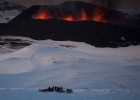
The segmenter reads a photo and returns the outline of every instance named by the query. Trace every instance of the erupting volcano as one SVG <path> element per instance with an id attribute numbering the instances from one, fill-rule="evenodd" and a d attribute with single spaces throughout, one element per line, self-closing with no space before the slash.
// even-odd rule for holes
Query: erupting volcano
<path id="1" fill-rule="evenodd" d="M 70 22 L 75 21 L 79 22 L 82 21 L 92 21 L 108 23 L 115 24 L 123 24 L 125 23 L 125 19 L 123 17 L 124 14 L 123 14 L 120 12 L 113 10 L 102 7 L 92 4 L 79 1 L 70 1 L 57 5 L 39 5 L 33 6 L 28 9 L 11 21 L 9 22 L 12 23 L 16 21 L 18 22 L 21 21 L 25 22 L 27 20 L 45 20 L 62 20 Z"/>
<path id="2" fill-rule="evenodd" d="M 6 24 L 4 27 L 0 28 L 0 30 L 1 34 L 5 35 L 9 35 L 9 33 L 18 36 L 25 36 L 35 39 L 43 40 L 46 39 L 50 39 L 60 41 L 64 41 L 68 40 L 72 41 L 83 42 L 96 46 L 101 47 L 109 47 L 124 46 L 128 46 L 133 44 L 135 45 L 140 44 L 139 33 L 140 29 L 131 27 L 125 26 L 127 21 L 128 20 L 124 19 L 125 14 L 121 13 L 121 12 L 105 8 L 92 4 L 79 1 L 70 1 L 57 5 L 36 5 L 29 8 L 20 14 L 15 18 Z"/>
<path id="3" fill-rule="evenodd" d="M 107 22 L 104 18 L 105 13 L 104 10 L 103 11 L 100 7 L 96 7 L 98 8 L 91 10 L 91 12 L 90 12 L 91 14 L 88 14 L 86 10 L 83 8 L 78 12 L 75 13 L 77 14 L 64 14 L 66 13 L 62 14 L 62 13 L 58 15 L 54 15 L 56 14 L 50 11 L 48 10 L 50 9 L 44 8 L 40 9 L 37 13 L 32 16 L 33 19 L 46 19 L 46 20 L 51 18 L 52 19 L 56 19 L 70 21 L 88 21 L 86 20 L 94 21 L 103 22 Z"/>

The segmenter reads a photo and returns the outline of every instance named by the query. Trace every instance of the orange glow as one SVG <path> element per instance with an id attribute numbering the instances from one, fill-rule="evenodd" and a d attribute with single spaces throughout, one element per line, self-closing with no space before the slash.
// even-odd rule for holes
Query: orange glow
<path id="1" fill-rule="evenodd" d="M 93 11 L 93 15 L 88 16 L 87 11 L 86 13 L 85 9 L 81 9 L 81 10 L 80 14 L 74 15 L 63 15 L 61 18 L 59 15 L 57 19 L 60 19 L 68 21 L 84 21 L 88 20 L 102 22 L 108 22 L 104 19 L 105 11 L 103 9 L 98 7 L 99 8 L 97 8 Z M 54 15 L 52 15 L 47 11 L 49 10 L 43 9 L 41 10 L 36 14 L 31 17 L 34 19 L 45 19 L 54 18 Z"/>
<path id="2" fill-rule="evenodd" d="M 73 16 L 69 16 L 64 18 L 64 20 L 69 21 L 80 21 L 91 20 L 89 19 L 88 18 L 86 12 L 83 8 L 80 15 L 77 19 L 75 15 L 75 17 L 76 19 L 73 18 Z"/>
<path id="3" fill-rule="evenodd" d="M 64 18 L 64 20 L 69 21 L 74 21 L 73 17 L 72 16 L 68 16 Z"/>
<path id="4" fill-rule="evenodd" d="M 40 12 L 38 12 L 38 14 L 32 16 L 34 20 L 35 19 L 47 19 L 52 18 L 48 12 L 46 11 L 48 10 L 40 10 Z"/>
<path id="5" fill-rule="evenodd" d="M 84 9 L 82 9 L 81 15 L 79 20 L 82 21 L 89 20 L 86 13 Z"/>
<path id="6" fill-rule="evenodd" d="M 105 18 L 104 20 L 104 15 L 105 13 L 102 9 L 98 7 L 99 8 L 96 8 L 93 14 L 93 20 L 95 21 L 102 22 L 106 22 Z"/>

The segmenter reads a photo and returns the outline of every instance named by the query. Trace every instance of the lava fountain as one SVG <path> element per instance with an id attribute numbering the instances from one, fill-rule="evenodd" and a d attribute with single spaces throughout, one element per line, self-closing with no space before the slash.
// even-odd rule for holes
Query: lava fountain
<path id="1" fill-rule="evenodd" d="M 41 9 L 38 13 L 32 16 L 33 19 L 48 19 L 53 17 L 50 15 L 48 10 L 46 9 Z"/>
<path id="2" fill-rule="evenodd" d="M 105 10 L 104 10 L 99 7 L 98 7 L 94 10 L 93 15 L 93 20 L 99 22 L 107 22 L 105 19 Z"/>
<path id="3" fill-rule="evenodd" d="M 97 6 L 97 8 L 92 11 L 94 12 L 90 12 L 94 14 L 91 16 L 89 16 L 84 8 L 81 9 L 80 13 L 78 13 L 75 15 L 70 14 L 72 15 L 69 14 L 69 15 L 64 14 L 66 15 L 57 16 L 57 18 L 54 14 L 53 16 L 53 12 L 51 15 L 48 9 L 40 9 L 40 11 L 32 16 L 33 19 L 46 19 L 46 20 L 51 18 L 52 20 L 53 18 L 57 19 L 69 21 L 88 21 L 86 20 L 101 22 L 107 22 L 104 18 L 105 12 L 106 11 L 102 10 L 103 9 L 99 7 L 99 9 Z"/>

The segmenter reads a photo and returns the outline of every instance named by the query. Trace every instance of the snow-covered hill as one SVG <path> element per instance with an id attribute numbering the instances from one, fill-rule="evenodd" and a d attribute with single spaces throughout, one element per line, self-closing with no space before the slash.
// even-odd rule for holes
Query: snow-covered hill
<path id="1" fill-rule="evenodd" d="M 46 98 L 53 100 L 59 99 L 66 100 L 94 100 L 92 99 L 101 100 L 140 100 L 140 79 L 139 81 L 140 73 L 140 46 L 133 46 L 122 48 L 97 48 L 88 44 L 80 42 L 65 41 L 61 41 L 43 40 L 45 41 L 40 41 L 24 48 L 10 53 L 0 54 L 0 97 L 3 100 L 10 100 L 8 99 L 16 100 L 18 97 L 21 100 L 29 99 L 38 100 L 46 100 Z M 74 89 L 74 94 L 48 93 L 46 94 L 38 92 L 38 88 L 44 88 L 50 86 L 62 86 L 66 88 L 70 88 Z"/>
<path id="2" fill-rule="evenodd" d="M 15 51 L 23 48 L 36 42 L 38 41 L 25 37 L 11 36 L 0 36 L 0 54 L 4 53 L 13 52 Z"/>
<path id="3" fill-rule="evenodd" d="M 8 22 L 17 16 L 17 15 L 21 13 L 21 11 L 19 11 L 15 9 L 16 10 L 8 10 L 0 11 L 0 23 L 7 23 Z"/>
<path id="4" fill-rule="evenodd" d="M 6 2 L 1 2 L 0 5 L 0 23 L 6 23 L 13 19 L 14 18 L 24 10 L 27 9 L 25 7 L 18 4 L 11 3 L 4 1 Z"/>

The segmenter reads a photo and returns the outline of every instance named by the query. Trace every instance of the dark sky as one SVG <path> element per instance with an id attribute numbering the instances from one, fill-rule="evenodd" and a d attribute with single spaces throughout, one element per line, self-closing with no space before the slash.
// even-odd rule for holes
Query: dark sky
<path id="1" fill-rule="evenodd" d="M 106 7 L 113 8 L 121 8 L 136 9 L 140 9 L 140 0 L 79 0 L 80 1 L 91 2 L 95 4 L 101 5 Z M 23 5 L 28 7 L 34 5 L 41 4 L 45 4 L 43 5 L 48 4 L 56 4 L 61 3 L 67 1 L 69 1 L 67 0 L 6 0 L 8 1 L 16 3 L 19 3 Z M 78 0 L 69 0 L 70 1 L 78 1 Z"/>

